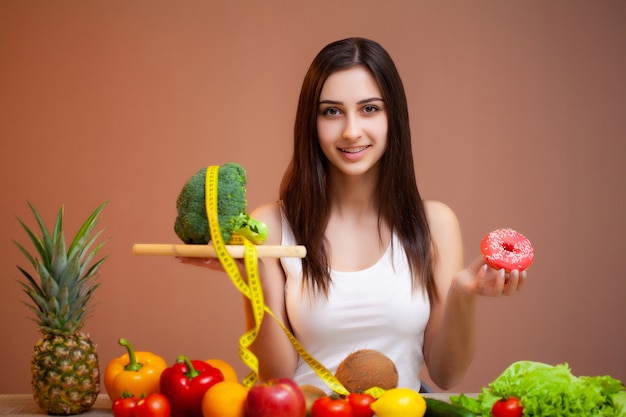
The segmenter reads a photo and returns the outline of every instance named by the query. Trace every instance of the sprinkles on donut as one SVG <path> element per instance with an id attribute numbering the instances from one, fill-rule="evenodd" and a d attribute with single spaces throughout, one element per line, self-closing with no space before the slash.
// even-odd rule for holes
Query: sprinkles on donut
<path id="1" fill-rule="evenodd" d="M 522 271 L 528 268 L 532 263 L 534 259 L 534 251 L 530 242 L 524 235 L 511 229 L 498 229 L 487 234 L 483 239 L 481 243 L 481 251 L 487 264 L 493 268 L 498 269 L 504 269 L 508 272 L 515 270 Z"/>

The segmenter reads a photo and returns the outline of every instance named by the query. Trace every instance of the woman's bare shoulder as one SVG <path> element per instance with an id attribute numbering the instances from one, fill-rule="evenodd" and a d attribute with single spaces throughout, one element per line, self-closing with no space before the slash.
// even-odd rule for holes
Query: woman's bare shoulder
<path id="1" fill-rule="evenodd" d="M 280 244 L 282 236 L 282 216 L 279 202 L 274 202 L 272 203 L 264 204 L 254 209 L 250 214 L 250 216 L 257 220 L 265 223 L 268 227 L 268 237 L 265 244 L 277 245 Z"/>
<path id="2" fill-rule="evenodd" d="M 249 214 L 254 218 L 263 221 L 271 222 L 274 221 L 281 221 L 281 210 L 279 202 L 272 202 L 257 207 Z"/>
<path id="3" fill-rule="evenodd" d="M 449 226 L 455 226 L 458 222 L 457 217 L 453 210 L 446 204 L 442 202 L 433 200 L 426 200 L 424 203 L 425 210 L 430 227 L 435 228 Z"/>
<path id="4" fill-rule="evenodd" d="M 447 242 L 451 239 L 455 240 L 460 239 L 460 227 L 458 219 L 453 210 L 446 203 L 430 200 L 432 201 L 425 201 L 424 204 L 429 226 L 433 239 L 441 244 Z"/>
<path id="5" fill-rule="evenodd" d="M 439 270 L 443 273 L 443 277 L 449 277 L 462 267 L 463 257 L 462 243 L 460 225 L 456 215 L 452 209 L 447 205 L 438 201 L 425 201 L 425 209 L 432 238 L 438 252 L 440 264 Z M 442 288 L 448 288 L 448 283 Z"/>

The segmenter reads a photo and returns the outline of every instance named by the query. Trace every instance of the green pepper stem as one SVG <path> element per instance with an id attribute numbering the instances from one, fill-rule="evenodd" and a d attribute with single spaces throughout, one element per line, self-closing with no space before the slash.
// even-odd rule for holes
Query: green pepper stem
<path id="1" fill-rule="evenodd" d="M 188 371 L 184 373 L 189 379 L 192 379 L 200 375 L 200 372 L 195 369 L 192 364 L 190 359 L 184 355 L 179 355 L 177 358 L 176 362 L 184 362 L 187 367 Z"/>
<path id="2" fill-rule="evenodd" d="M 144 366 L 136 360 L 136 356 L 134 350 L 129 342 L 124 338 L 120 338 L 118 341 L 119 344 L 127 349 L 129 357 L 129 363 L 124 368 L 125 371 L 138 371 Z"/>

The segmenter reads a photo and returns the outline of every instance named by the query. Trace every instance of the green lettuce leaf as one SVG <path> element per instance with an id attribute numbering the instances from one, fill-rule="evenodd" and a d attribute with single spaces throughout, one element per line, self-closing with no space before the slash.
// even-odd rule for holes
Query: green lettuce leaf
<path id="1" fill-rule="evenodd" d="M 475 399 L 465 395 L 451 396 L 451 402 L 484 416 L 491 416 L 491 408 L 498 399 L 506 396 L 519 398 L 524 409 L 524 416 L 575 416 L 626 417 L 626 391 L 622 382 L 609 376 L 579 377 L 573 376 L 567 363 L 554 366 L 538 362 L 520 361 L 512 364 L 495 380 L 480 392 Z"/>

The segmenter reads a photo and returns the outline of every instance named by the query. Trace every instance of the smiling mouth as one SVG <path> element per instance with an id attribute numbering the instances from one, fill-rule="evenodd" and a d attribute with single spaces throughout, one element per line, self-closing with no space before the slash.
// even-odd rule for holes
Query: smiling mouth
<path id="1" fill-rule="evenodd" d="M 339 148 L 340 151 L 346 153 L 358 153 L 370 147 L 370 145 L 366 146 L 364 146 L 352 148 Z"/>

